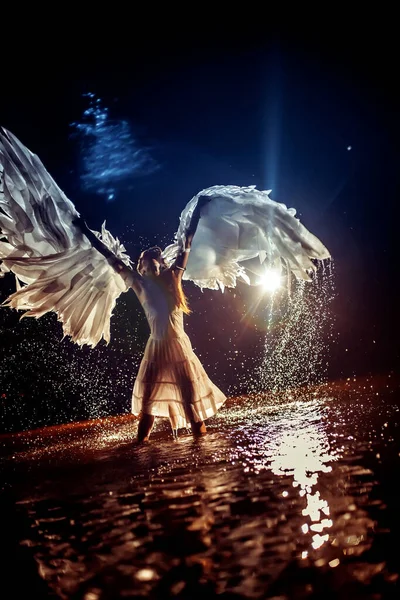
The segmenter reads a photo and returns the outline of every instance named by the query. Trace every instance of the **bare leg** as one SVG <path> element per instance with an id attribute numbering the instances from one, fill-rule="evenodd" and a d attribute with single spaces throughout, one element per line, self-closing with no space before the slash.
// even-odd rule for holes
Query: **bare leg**
<path id="1" fill-rule="evenodd" d="M 207 431 L 204 421 L 196 422 L 192 421 L 191 423 L 192 433 L 196 436 L 203 435 L 208 432 Z"/>
<path id="2" fill-rule="evenodd" d="M 140 419 L 138 429 L 138 433 L 137 438 L 139 442 L 145 442 L 149 440 L 149 437 L 154 424 L 155 416 L 150 414 L 142 413 Z"/>
<path id="3" fill-rule="evenodd" d="M 152 429 L 154 424 L 155 416 L 150 414 L 151 410 L 151 397 L 155 382 L 157 381 L 157 376 L 159 368 L 159 365 L 155 363 L 149 363 L 144 376 L 145 385 L 144 383 L 144 392 L 142 402 L 142 411 L 140 415 L 140 419 L 138 429 L 137 439 L 139 443 L 148 441 Z"/>
<path id="4" fill-rule="evenodd" d="M 180 382 L 184 404 L 186 416 L 187 420 L 190 422 L 193 436 L 197 436 L 204 435 L 207 431 L 206 427 L 203 421 L 197 422 L 195 420 L 192 405 L 192 401 L 194 393 L 193 386 L 192 382 L 187 378 L 183 378 Z"/>
<path id="5" fill-rule="evenodd" d="M 198 436 L 207 433 L 207 429 L 203 421 L 196 421 L 193 412 L 193 407 L 192 403 L 193 395 L 193 383 L 186 377 L 182 377 L 179 383 L 181 387 L 182 393 L 183 403 L 185 408 L 186 418 L 190 423 L 192 430 L 193 435 Z"/>

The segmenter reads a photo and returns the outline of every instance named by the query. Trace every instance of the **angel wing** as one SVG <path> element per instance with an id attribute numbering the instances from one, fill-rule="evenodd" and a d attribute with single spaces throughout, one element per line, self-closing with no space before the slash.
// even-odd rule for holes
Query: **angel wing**
<path id="1" fill-rule="evenodd" d="M 254 187 L 223 186 L 219 185 L 204 189 L 191 199 L 181 214 L 179 227 L 175 237 L 175 242 L 166 248 L 163 255 L 167 263 L 172 263 L 184 243 L 185 233 L 199 198 L 204 195 L 210 197 L 210 202 L 203 207 L 197 230 L 192 243 L 191 252 L 183 278 L 192 281 L 201 288 L 220 289 L 227 287 L 235 287 L 238 277 L 254 286 L 261 282 L 263 274 L 268 267 L 280 273 L 284 262 L 289 271 L 298 279 L 310 280 L 310 272 L 317 268 L 311 259 L 323 260 L 331 257 L 330 253 L 318 238 L 305 228 L 295 216 L 296 210 L 269 199 L 270 191 L 259 191 Z"/>
<path id="2" fill-rule="evenodd" d="M 38 317 L 50 311 L 55 312 L 62 324 L 64 334 L 80 345 L 87 344 L 93 347 L 103 338 L 108 342 L 110 338 L 110 319 L 117 297 L 128 288 L 122 277 L 116 273 L 102 254 L 93 247 L 87 238 L 72 222 L 79 215 L 74 206 L 53 180 L 38 157 L 30 152 L 14 135 L 0 127 L 0 277 L 11 270 L 16 275 L 17 291 L 8 298 L 5 305 L 25 312 L 23 316 Z M 118 239 L 114 239 L 103 223 L 102 233 L 93 232 L 112 252 L 129 267 L 130 261 Z"/>

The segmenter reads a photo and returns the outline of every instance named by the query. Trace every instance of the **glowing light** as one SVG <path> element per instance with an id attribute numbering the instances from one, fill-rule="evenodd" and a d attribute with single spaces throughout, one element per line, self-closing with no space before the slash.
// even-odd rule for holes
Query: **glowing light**
<path id="1" fill-rule="evenodd" d="M 329 473 L 332 469 L 330 463 L 336 459 L 331 451 L 322 419 L 323 415 L 317 404 L 313 405 L 297 403 L 293 411 L 292 418 L 285 423 L 285 430 L 275 439 L 274 444 L 268 443 L 266 448 L 270 461 L 270 467 L 273 473 L 279 475 L 286 475 L 290 473 L 293 477 L 293 488 L 299 488 L 299 496 L 304 496 L 307 503 L 301 513 L 310 520 L 302 524 L 301 529 L 304 535 L 313 532 L 311 545 L 314 549 L 318 549 L 329 540 L 329 536 L 325 531 L 333 526 L 333 521 L 329 518 L 330 510 L 327 500 L 321 497 L 320 492 L 317 488 L 320 473 Z"/>
<path id="2" fill-rule="evenodd" d="M 260 279 L 259 283 L 263 286 L 263 288 L 269 291 L 274 292 L 280 287 L 281 283 L 281 275 L 278 271 L 271 269 L 267 269 Z"/>
<path id="3" fill-rule="evenodd" d="M 340 560 L 338 559 L 334 559 L 328 563 L 331 568 L 335 568 L 336 567 L 340 564 Z"/>
<path id="4" fill-rule="evenodd" d="M 322 536 L 318 534 L 317 534 L 313 536 L 313 540 L 312 545 L 314 549 L 319 549 L 324 543 L 328 541 L 329 537 L 328 533 Z"/>
<path id="5" fill-rule="evenodd" d="M 271 293 L 263 295 L 266 305 L 263 311 L 261 326 L 268 332 L 265 343 L 264 357 L 256 372 L 257 376 L 253 380 L 254 392 L 262 392 L 266 389 L 278 392 L 283 390 L 287 390 L 287 397 L 291 396 L 291 390 L 303 386 L 319 384 L 325 379 L 327 371 L 328 346 L 326 340 L 328 332 L 331 338 L 335 336 L 333 327 L 334 319 L 330 305 L 335 295 L 333 273 L 333 266 L 330 262 L 326 268 L 320 269 L 314 274 L 312 282 L 292 281 L 291 296 Z"/>
<path id="6" fill-rule="evenodd" d="M 149 568 L 144 568 L 139 570 L 136 574 L 136 578 L 140 581 L 150 581 L 155 578 L 156 574 L 154 570 Z"/>
<path id="7" fill-rule="evenodd" d="M 108 108 L 103 106 L 101 100 L 92 93 L 83 95 L 89 99 L 89 106 L 83 113 L 82 122 L 72 122 L 71 126 L 75 131 L 75 136 L 79 139 L 81 150 L 81 180 L 84 190 L 104 195 L 109 202 L 115 200 L 117 185 L 127 187 L 133 178 L 151 173 L 158 169 L 158 165 L 150 155 L 148 148 L 142 147 L 132 131 L 130 124 L 126 120 L 110 118 Z"/>
<path id="8" fill-rule="evenodd" d="M 321 499 L 319 491 L 317 491 L 313 494 L 307 494 L 307 506 L 302 512 L 304 516 L 309 516 L 312 521 L 316 522 L 320 521 L 321 517 L 321 511 L 325 514 L 330 510 L 326 501 Z M 310 529 L 317 530 L 314 524 Z"/>

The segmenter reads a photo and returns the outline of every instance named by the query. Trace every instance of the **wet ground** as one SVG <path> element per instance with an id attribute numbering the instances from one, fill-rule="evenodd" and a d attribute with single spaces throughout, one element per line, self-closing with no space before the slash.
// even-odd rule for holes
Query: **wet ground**
<path id="1" fill-rule="evenodd" d="M 270 395 L 263 399 L 243 398 L 232 400 L 209 425 L 209 434 L 198 440 L 183 434 L 173 443 L 169 429 L 162 423 L 147 446 L 135 447 L 132 443 L 137 425 L 130 416 L 1 438 L 2 502 L 1 518 L 2 546 L 6 553 L 2 563 L 1 598 L 60 598 L 93 600 L 121 598 L 233 599 L 246 598 L 352 598 L 398 598 L 400 563 L 398 544 L 400 531 L 398 479 L 400 475 L 400 415 L 399 388 L 392 376 L 353 380 L 286 396 Z"/>

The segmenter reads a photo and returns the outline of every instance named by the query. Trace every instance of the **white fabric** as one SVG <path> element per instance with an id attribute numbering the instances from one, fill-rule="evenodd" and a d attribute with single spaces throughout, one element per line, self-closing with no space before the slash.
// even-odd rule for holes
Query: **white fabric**
<path id="1" fill-rule="evenodd" d="M 124 281 L 107 262 L 106 258 L 93 247 L 88 240 L 71 221 L 79 215 L 72 203 L 59 188 L 46 170 L 38 157 L 30 152 L 18 139 L 9 132 L 0 128 L 0 238 L 0 277 L 11 270 L 17 277 L 17 291 L 8 298 L 5 306 L 28 311 L 22 316 L 39 317 L 50 311 L 56 312 L 62 324 L 64 335 L 68 335 L 76 344 L 94 346 L 103 338 L 108 342 L 110 338 L 110 319 L 117 297 L 128 289 Z M 101 234 L 94 232 L 112 251 L 128 265 L 130 261 L 124 253 L 124 248 L 103 226 Z"/>
<path id="2" fill-rule="evenodd" d="M 9 271 L 13 272 L 17 279 L 17 291 L 8 298 L 6 306 L 26 311 L 25 316 L 39 317 L 47 312 L 54 311 L 62 323 L 64 334 L 70 336 L 75 343 L 94 346 L 103 338 L 108 342 L 110 338 L 110 318 L 117 299 L 129 286 L 72 222 L 79 215 L 72 203 L 58 187 L 37 156 L 33 154 L 9 132 L 0 128 L 0 241 L 0 276 Z M 259 191 L 254 187 L 214 186 L 199 193 L 189 202 L 181 214 L 179 227 L 174 243 L 166 248 L 163 255 L 170 264 L 184 246 L 184 237 L 199 196 L 209 196 L 212 200 L 203 208 L 183 279 L 192 281 L 202 288 L 219 289 L 235 286 L 238 276 L 251 285 L 260 282 L 263 271 L 268 266 L 280 271 L 284 262 L 297 278 L 310 279 L 309 272 L 316 268 L 310 259 L 329 259 L 329 253 L 322 243 L 295 218 L 295 211 L 273 201 L 268 196 L 269 192 Z M 94 232 L 112 252 L 129 266 L 130 262 L 123 246 L 103 226 L 101 234 Z"/>
<path id="3" fill-rule="evenodd" d="M 198 422 L 203 421 L 215 414 L 225 401 L 226 397 L 219 388 L 212 383 L 192 348 L 190 340 L 184 330 L 182 310 L 169 310 L 167 298 L 156 281 L 144 279 L 141 300 L 150 328 L 151 332 L 134 386 L 132 401 L 132 413 L 138 415 L 142 412 L 156 416 L 169 417 L 173 429 L 189 426 L 191 420 Z"/>
<path id="4" fill-rule="evenodd" d="M 274 201 L 269 198 L 270 191 L 259 191 L 255 187 L 213 186 L 202 191 L 189 202 L 181 214 L 179 227 L 175 237 L 175 243 L 165 249 L 163 255 L 168 264 L 172 262 L 184 244 L 185 233 L 198 200 L 199 196 L 209 196 L 212 200 L 203 207 L 198 227 L 192 243 L 191 252 L 183 279 L 192 281 L 201 288 L 220 289 L 236 286 L 237 278 L 241 278 L 249 284 L 261 283 L 261 276 L 267 267 L 281 272 L 283 261 L 298 279 L 310 280 L 309 271 L 316 269 L 311 259 L 323 260 L 330 257 L 330 253 L 315 235 L 308 231 L 295 216 L 296 211 Z"/>

